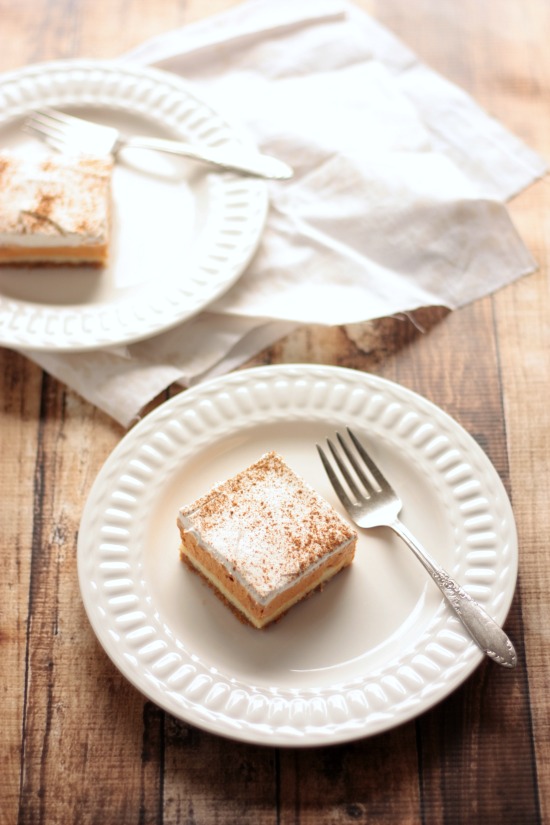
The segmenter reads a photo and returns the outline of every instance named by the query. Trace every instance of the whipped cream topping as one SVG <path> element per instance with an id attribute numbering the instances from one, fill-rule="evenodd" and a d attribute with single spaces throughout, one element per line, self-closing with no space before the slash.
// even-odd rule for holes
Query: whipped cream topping
<path id="1" fill-rule="evenodd" d="M 196 502 L 179 510 L 179 526 L 186 531 L 242 584 L 260 604 L 266 604 L 324 562 L 357 536 L 355 532 L 322 497 L 295 474 L 275 452 L 269 452 L 253 465 L 217 487 Z"/>
<path id="2" fill-rule="evenodd" d="M 70 157 L 59 154 L 39 157 L 26 157 L 5 151 L 0 153 L 0 244 L 7 246 L 34 247 L 80 246 L 106 243 L 109 230 L 109 209 L 110 187 L 113 164 L 111 158 L 86 156 Z"/>

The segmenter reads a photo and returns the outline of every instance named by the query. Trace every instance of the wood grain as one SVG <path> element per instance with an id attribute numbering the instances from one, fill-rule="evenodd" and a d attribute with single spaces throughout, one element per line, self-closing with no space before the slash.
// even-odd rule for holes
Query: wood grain
<path id="1" fill-rule="evenodd" d="M 431 307 L 408 316 L 331 329 L 307 326 L 254 358 L 249 364 L 294 362 L 331 363 L 383 375 L 423 394 L 451 414 L 476 438 L 496 467 L 513 502 L 520 544 L 520 576 L 507 628 L 520 654 L 521 666 L 512 673 L 485 662 L 453 695 L 412 722 L 379 736 L 342 746 L 299 750 L 248 746 L 216 737 L 174 719 L 143 698 L 119 673 L 95 640 L 81 604 L 76 571 L 76 542 L 82 509 L 97 471 L 123 435 L 123 429 L 17 353 L 0 348 L 0 501 L 1 535 L 0 690 L 3 727 L 0 754 L 0 825 L 67 823 L 241 823 L 259 825 L 339 825 L 361 822 L 378 825 L 531 824 L 550 822 L 550 624 L 549 620 L 550 564 L 546 543 L 550 530 L 550 407 L 548 400 L 550 365 L 549 214 L 550 188 L 544 179 L 510 202 L 512 220 L 540 266 L 536 273 L 455 313 Z M 550 159 L 550 48 L 550 6 L 543 0 L 462 0 L 364 0 L 358 3 L 389 27 L 434 68 L 472 94 L 490 113 Z M 149 37 L 238 4 L 235 0 L 18 0 L 0 0 L 0 72 L 42 60 L 69 57 L 114 57 Z M 179 388 L 171 388 L 149 406 L 153 407 Z"/>

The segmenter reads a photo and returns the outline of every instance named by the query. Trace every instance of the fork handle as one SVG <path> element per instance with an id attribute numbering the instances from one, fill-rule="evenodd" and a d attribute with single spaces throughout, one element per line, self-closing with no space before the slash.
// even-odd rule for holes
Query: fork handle
<path id="1" fill-rule="evenodd" d="M 506 667 L 512 668 L 517 665 L 517 655 L 512 643 L 504 631 L 468 593 L 432 558 L 406 526 L 398 518 L 390 526 L 406 543 L 426 569 L 466 628 L 472 638 L 485 653 L 497 663 Z"/>
<path id="2" fill-rule="evenodd" d="M 285 180 L 293 176 L 292 168 L 277 158 L 250 150 L 232 147 L 199 147 L 185 143 L 181 141 L 142 136 L 131 136 L 120 139 L 118 148 L 133 148 L 153 150 L 185 157 L 225 170 L 234 171 L 268 179 Z"/>

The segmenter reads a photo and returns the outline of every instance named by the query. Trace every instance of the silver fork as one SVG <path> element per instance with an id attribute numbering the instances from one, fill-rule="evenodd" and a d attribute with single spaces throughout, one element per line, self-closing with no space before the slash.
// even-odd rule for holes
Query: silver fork
<path id="1" fill-rule="evenodd" d="M 325 469 L 336 494 L 354 522 L 360 527 L 367 529 L 382 526 L 390 527 L 404 540 L 431 576 L 478 646 L 498 664 L 511 668 L 517 666 L 517 656 L 511 641 L 500 627 L 486 612 L 427 552 L 398 517 L 402 507 L 402 502 L 356 436 L 350 429 L 346 427 L 353 449 L 339 432 L 336 436 L 340 446 L 340 451 L 329 438 L 327 443 L 333 458 L 349 490 L 346 490 L 327 455 L 320 446 L 316 445 Z"/>
<path id="2" fill-rule="evenodd" d="M 259 177 L 283 180 L 293 177 L 293 171 L 290 166 L 276 158 L 245 149 L 230 147 L 199 147 L 179 141 L 142 136 L 124 136 L 116 128 L 96 123 L 51 109 L 42 109 L 34 112 L 29 116 L 24 126 L 25 130 L 37 136 L 51 147 L 59 151 L 70 150 L 93 154 L 110 154 L 115 157 L 122 148 L 136 148 L 152 150 L 178 155 L 222 169 Z"/>

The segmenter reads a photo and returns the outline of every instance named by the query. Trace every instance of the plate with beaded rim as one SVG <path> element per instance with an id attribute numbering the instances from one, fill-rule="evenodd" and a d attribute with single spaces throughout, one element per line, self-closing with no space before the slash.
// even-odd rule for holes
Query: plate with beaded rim
<path id="1" fill-rule="evenodd" d="M 333 744 L 376 734 L 412 719 L 454 691 L 484 658 L 414 556 L 386 528 L 360 532 L 354 563 L 307 600 L 293 607 L 282 619 L 262 632 L 242 624 L 179 559 L 178 509 L 273 449 L 345 517 L 320 464 L 315 445 L 346 425 L 358 431 L 405 501 L 402 518 L 442 565 L 502 624 L 512 602 L 517 576 L 517 536 L 511 507 L 498 473 L 477 443 L 456 421 L 426 399 L 386 379 L 344 368 L 306 365 L 280 365 L 243 370 L 182 392 L 143 419 L 117 446 L 94 481 L 82 518 L 78 544 L 78 568 L 82 598 L 93 629 L 108 655 L 135 687 L 173 716 L 214 733 L 246 742 L 295 747 Z"/>
<path id="2" fill-rule="evenodd" d="M 200 163 L 158 153 L 124 149 L 118 156 L 113 175 L 111 256 L 106 267 L 0 267 L 0 345 L 30 350 L 77 352 L 138 341 L 168 329 L 200 312 L 237 282 L 256 251 L 264 228 L 268 205 L 266 181 L 234 173 L 216 171 Z M 67 60 L 35 65 L 0 76 L 0 138 L 3 148 L 25 155 L 43 155 L 49 150 L 22 129 L 31 110 L 45 107 L 56 108 L 130 133 L 184 140 L 189 143 L 211 147 L 250 146 L 250 140 L 215 111 L 178 77 L 164 71 L 105 61 Z"/>

